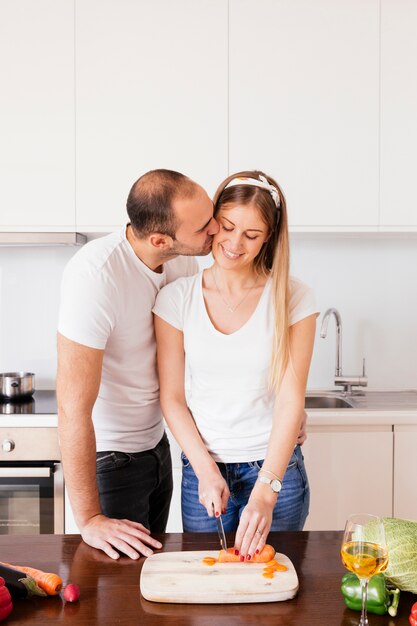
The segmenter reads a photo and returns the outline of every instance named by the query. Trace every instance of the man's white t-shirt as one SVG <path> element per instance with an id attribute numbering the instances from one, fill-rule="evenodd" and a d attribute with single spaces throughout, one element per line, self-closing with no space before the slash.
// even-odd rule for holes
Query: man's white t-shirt
<path id="1" fill-rule="evenodd" d="M 101 384 L 93 412 L 93 417 L 98 451 L 113 450 L 129 453 L 153 449 L 163 435 L 163 422 L 159 400 L 159 385 L 156 366 L 156 346 L 152 310 L 158 292 L 166 284 L 181 276 L 190 276 L 198 271 L 197 261 L 191 257 L 178 257 L 164 264 L 162 273 L 157 273 L 148 268 L 136 255 L 126 238 L 126 227 L 119 231 L 90 242 L 74 255 L 64 270 L 61 288 L 61 300 L 58 329 L 60 333 L 69 339 L 89 347 L 104 350 Z"/>
<path id="2" fill-rule="evenodd" d="M 187 368 L 190 378 L 187 398 L 189 407 L 201 435 L 214 460 L 225 463 L 244 462 L 264 459 L 271 430 L 275 396 L 268 388 L 268 382 L 274 332 L 274 314 L 272 300 L 272 281 L 268 279 L 256 309 L 250 318 L 238 331 L 227 335 L 218 331 L 213 325 L 208 315 L 203 296 L 202 279 L 203 271 L 194 276 L 180 279 L 164 287 L 159 293 L 153 310 L 155 314 L 183 333 Z M 298 279 L 290 278 L 290 325 L 318 312 L 313 291 Z"/>

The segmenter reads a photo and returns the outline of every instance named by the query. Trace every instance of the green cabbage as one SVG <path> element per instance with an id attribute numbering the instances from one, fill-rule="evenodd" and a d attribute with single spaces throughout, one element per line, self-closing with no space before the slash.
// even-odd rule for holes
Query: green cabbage
<path id="1" fill-rule="evenodd" d="M 385 518 L 383 519 L 388 550 L 388 566 L 384 574 L 386 578 L 387 582 L 402 590 L 417 593 L 417 522 L 409 520 L 394 518 Z"/>

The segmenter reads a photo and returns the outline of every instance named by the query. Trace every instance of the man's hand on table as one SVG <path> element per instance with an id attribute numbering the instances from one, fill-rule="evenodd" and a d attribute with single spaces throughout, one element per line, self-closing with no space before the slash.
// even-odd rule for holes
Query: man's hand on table
<path id="1" fill-rule="evenodd" d="M 122 520 L 110 518 L 100 514 L 89 519 L 83 527 L 81 531 L 81 535 L 85 543 L 104 552 L 113 559 L 117 560 L 121 553 L 133 559 L 138 559 L 141 555 L 150 556 L 153 552 L 152 548 L 159 549 L 163 546 L 161 543 L 150 536 L 150 531 L 141 524 L 136 522 L 125 519 Z"/>

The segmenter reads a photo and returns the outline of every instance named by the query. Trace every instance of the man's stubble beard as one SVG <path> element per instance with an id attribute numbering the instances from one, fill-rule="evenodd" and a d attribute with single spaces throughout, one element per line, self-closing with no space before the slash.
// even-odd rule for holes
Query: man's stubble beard
<path id="1" fill-rule="evenodd" d="M 182 244 L 176 240 L 171 250 L 167 253 L 165 259 L 174 258 L 177 256 L 206 256 L 211 252 L 212 248 L 212 243 L 213 239 L 211 236 L 205 247 L 198 249 L 193 249 L 192 247 Z"/>

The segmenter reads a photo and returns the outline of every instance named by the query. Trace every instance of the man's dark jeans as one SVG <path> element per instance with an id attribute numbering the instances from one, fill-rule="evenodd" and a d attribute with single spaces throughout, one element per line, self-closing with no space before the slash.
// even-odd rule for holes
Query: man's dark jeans
<path id="1" fill-rule="evenodd" d="M 97 453 L 96 475 L 102 510 L 103 514 L 109 517 L 119 519 L 127 519 L 141 523 L 153 533 L 165 532 L 169 512 L 169 508 L 173 489 L 172 466 L 169 441 L 165 432 L 163 437 L 154 449 L 136 453 L 126 453 L 115 451 L 104 451 Z"/>

